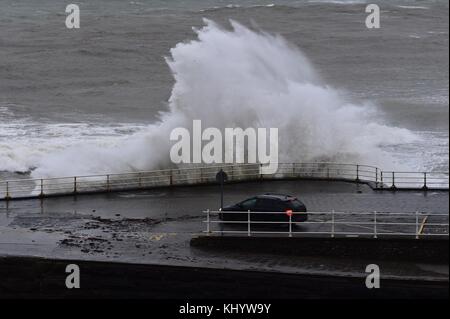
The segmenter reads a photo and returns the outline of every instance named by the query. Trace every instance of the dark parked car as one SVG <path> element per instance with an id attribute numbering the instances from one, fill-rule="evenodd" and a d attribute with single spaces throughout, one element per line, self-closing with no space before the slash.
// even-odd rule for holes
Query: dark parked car
<path id="1" fill-rule="evenodd" d="M 228 206 L 223 208 L 219 216 L 220 219 L 226 221 L 244 221 L 248 220 L 248 212 L 250 209 L 250 219 L 253 221 L 289 221 L 289 216 L 290 214 L 293 222 L 303 222 L 307 220 L 306 207 L 300 200 L 293 196 L 282 194 L 274 194 L 268 193 L 263 195 L 259 195 L 245 200 L 234 205 Z M 226 213 L 227 211 L 232 212 L 244 212 L 242 213 Z M 284 212 L 284 214 L 277 214 L 273 212 Z"/>

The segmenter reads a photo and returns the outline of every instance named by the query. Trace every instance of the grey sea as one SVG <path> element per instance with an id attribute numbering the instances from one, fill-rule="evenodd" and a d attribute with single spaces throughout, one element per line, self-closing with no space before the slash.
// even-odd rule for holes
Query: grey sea
<path id="1" fill-rule="evenodd" d="M 448 171 L 449 93 L 449 6 L 447 1 L 413 0 L 377 1 L 381 11 L 381 28 L 376 30 L 365 28 L 366 3 L 362 1 L 269 1 L 194 0 L 155 1 L 95 0 L 77 2 L 81 11 L 81 29 L 70 30 L 65 27 L 65 3 L 57 0 L 1 0 L 0 6 L 0 178 L 24 178 L 43 167 L 47 176 L 58 175 L 65 168 L 51 169 L 57 166 L 69 166 L 73 163 L 93 163 L 89 169 L 69 172 L 84 174 L 104 170 L 103 159 L 112 158 L 123 164 L 116 169 L 152 169 L 150 163 L 135 165 L 127 162 L 127 152 L 134 157 L 154 152 L 152 140 L 145 144 L 136 143 L 134 151 L 117 146 L 125 139 L 144 133 L 150 125 L 160 120 L 162 112 L 169 111 L 177 76 L 169 67 L 165 58 L 171 56 L 171 49 L 198 38 L 193 29 L 205 27 L 205 18 L 212 21 L 231 31 L 230 19 L 258 32 L 281 35 L 292 45 L 298 47 L 308 59 L 324 85 L 342 93 L 351 103 L 374 106 L 374 120 L 379 124 L 375 131 L 383 131 L 383 127 L 397 128 L 418 138 L 400 139 L 394 143 L 375 142 L 388 154 L 412 170 Z M 254 70 L 252 63 L 257 59 L 233 55 L 237 63 L 242 63 L 242 69 Z M 220 65 L 226 57 L 206 52 L 203 58 L 213 65 Z M 329 113 L 315 112 L 314 126 L 318 128 Z M 386 129 L 385 141 L 395 140 L 396 131 Z M 364 153 L 366 148 L 355 145 L 355 152 Z M 228 94 L 222 87 L 208 89 Z M 283 56 L 272 55 L 271 60 L 283 59 Z M 195 81 L 196 76 L 178 75 Z M 183 101 L 183 108 L 190 108 L 189 101 Z M 272 113 L 283 112 L 283 104 Z M 223 79 L 231 75 L 225 73 L 219 76 Z M 58 159 L 69 148 L 71 152 Z M 108 164 L 108 170 L 116 170 Z M 317 149 L 322 141 L 317 140 Z"/>

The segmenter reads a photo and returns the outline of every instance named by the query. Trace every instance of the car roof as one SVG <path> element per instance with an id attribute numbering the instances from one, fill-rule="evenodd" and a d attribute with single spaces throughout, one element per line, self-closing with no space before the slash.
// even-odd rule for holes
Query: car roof
<path id="1" fill-rule="evenodd" d="M 256 196 L 256 198 L 260 198 L 275 199 L 286 201 L 289 201 L 297 199 L 296 197 L 291 195 L 285 194 L 270 193 L 266 193 L 261 195 Z"/>

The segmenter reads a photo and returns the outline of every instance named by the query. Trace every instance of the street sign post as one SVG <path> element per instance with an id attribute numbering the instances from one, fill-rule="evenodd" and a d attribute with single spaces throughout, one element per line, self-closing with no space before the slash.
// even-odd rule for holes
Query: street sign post
<path id="1" fill-rule="evenodd" d="M 223 192 L 224 182 L 228 180 L 228 177 L 226 173 L 221 169 L 220 170 L 216 175 L 216 181 L 220 183 L 221 191 L 221 202 L 220 207 L 222 210 L 223 206 L 223 196 L 224 190 Z"/>

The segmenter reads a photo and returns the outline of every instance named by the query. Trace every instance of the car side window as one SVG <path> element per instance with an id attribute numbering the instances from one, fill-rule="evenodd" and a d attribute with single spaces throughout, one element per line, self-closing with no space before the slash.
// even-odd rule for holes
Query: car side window
<path id="1" fill-rule="evenodd" d="M 285 202 L 279 201 L 281 200 L 276 200 L 275 202 L 274 200 L 273 207 L 274 211 L 278 212 L 281 211 L 285 211 L 287 207 L 286 206 Z"/>
<path id="2" fill-rule="evenodd" d="M 271 211 L 275 212 L 282 211 L 284 210 L 284 206 L 282 202 L 278 200 L 270 199 L 259 199 L 257 205 L 257 209 L 259 209 L 265 211 Z"/>
<path id="3" fill-rule="evenodd" d="M 257 202 L 256 209 L 266 211 L 271 209 L 272 207 L 272 201 L 269 199 L 260 198 Z"/>
<path id="4" fill-rule="evenodd" d="M 240 203 L 240 205 L 243 209 L 247 210 L 251 210 L 255 208 L 257 200 L 256 198 L 252 198 L 252 199 L 245 200 L 244 202 Z"/>

